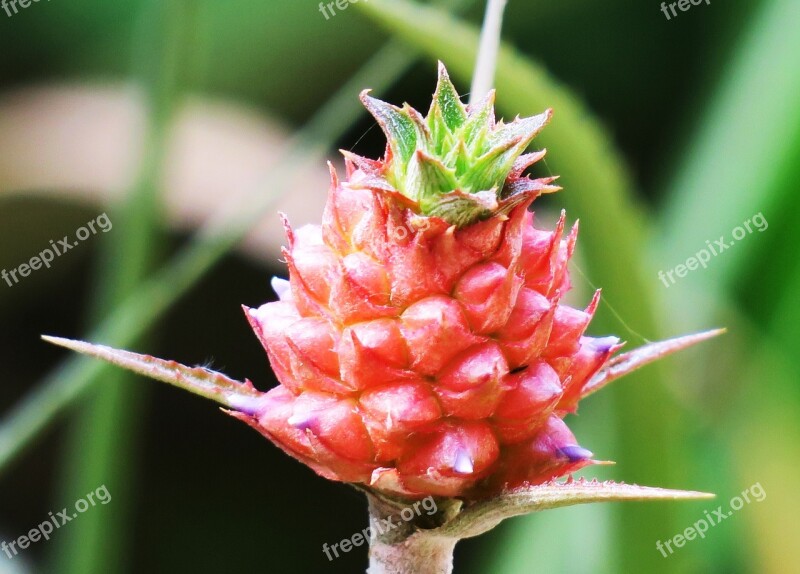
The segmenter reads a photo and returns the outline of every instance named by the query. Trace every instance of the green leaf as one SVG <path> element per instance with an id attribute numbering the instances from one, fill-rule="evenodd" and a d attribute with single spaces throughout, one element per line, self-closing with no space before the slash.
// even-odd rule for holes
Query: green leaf
<path id="1" fill-rule="evenodd" d="M 489 94 L 472 109 L 469 112 L 468 118 L 462 128 L 462 136 L 472 156 L 481 155 L 485 150 L 483 146 L 494 121 L 494 112 L 495 92 L 493 89 Z"/>
<path id="2" fill-rule="evenodd" d="M 144 155 L 138 166 L 136 175 L 120 203 L 109 205 L 109 214 L 117 229 L 102 246 L 93 286 L 91 306 L 87 323 L 94 325 L 130 295 L 149 274 L 163 247 L 161 223 L 164 163 L 168 161 L 167 146 L 175 109 L 180 103 L 181 77 L 195 55 L 188 38 L 195 27 L 195 12 L 187 0 L 164 2 L 148 0 L 140 4 L 134 54 L 133 78 L 143 89 L 147 113 L 143 123 Z M 59 498 L 66 498 L 99 484 L 106 484 L 120 502 L 113 513 L 91 513 L 48 547 L 50 567 L 42 568 L 68 574 L 97 574 L 123 570 L 132 547 L 132 534 L 133 498 L 139 474 L 137 448 L 147 416 L 146 389 L 132 381 L 126 372 L 117 371 L 107 380 L 71 418 L 65 435 Z"/>
<path id="3" fill-rule="evenodd" d="M 461 177 L 466 173 L 470 166 L 470 156 L 465 143 L 463 140 L 459 140 L 457 144 L 450 150 L 444 160 L 444 163 L 449 166 L 454 166 L 456 177 Z"/>
<path id="4" fill-rule="evenodd" d="M 388 182 L 404 195 L 421 205 L 423 215 L 436 215 L 463 227 L 489 215 L 486 205 L 498 206 L 497 198 L 469 198 L 466 194 L 477 194 L 491 190 L 501 194 L 506 191 L 506 180 L 515 168 L 517 160 L 550 119 L 551 110 L 525 119 L 518 118 L 509 124 L 496 122 L 494 114 L 494 92 L 490 92 L 483 102 L 468 109 L 462 105 L 444 65 L 439 62 L 439 80 L 428 117 L 424 121 L 419 113 L 407 104 L 401 109 L 362 94 L 362 101 L 379 122 L 387 137 L 392 152 L 387 177 Z M 524 167 L 514 172 L 515 180 Z M 408 151 L 413 155 L 405 162 Z M 416 145 L 416 153 L 410 148 Z"/>
<path id="5" fill-rule="evenodd" d="M 363 104 L 376 120 L 383 131 L 392 150 L 394 157 L 400 159 L 402 166 L 407 165 L 418 145 L 419 127 L 406 110 L 397 107 L 367 95 L 368 90 L 361 93 L 361 100 Z"/>
<path id="6" fill-rule="evenodd" d="M 519 118 L 508 124 L 498 125 L 491 137 L 490 145 L 493 147 L 502 147 L 508 142 L 517 142 L 521 149 L 519 153 L 522 153 L 539 133 L 540 133 L 549 122 L 553 113 L 552 109 L 548 109 L 544 112 L 537 115 L 525 118 Z"/>
<path id="7" fill-rule="evenodd" d="M 780 197 L 789 198 L 796 195 L 796 186 L 779 185 L 782 169 L 797 167 L 789 142 L 800 142 L 800 35 L 796 32 L 800 17 L 800 4 L 795 0 L 768 0 L 758 11 L 729 61 L 729 69 L 710 103 L 703 106 L 709 110 L 685 149 L 677 171 L 673 161 L 666 164 L 668 171 L 675 174 L 669 183 L 660 223 L 661 232 L 654 250 L 662 260 L 664 246 L 686 257 L 703 247 L 707 239 L 720 236 L 754 215 L 778 203 Z M 748 249 L 741 247 L 714 261 L 724 284 L 730 286 L 738 284 L 740 276 L 746 272 Z M 706 316 L 702 309 L 691 306 L 686 317 L 695 317 L 695 310 Z M 704 280 L 703 290 L 714 284 Z"/>
<path id="8" fill-rule="evenodd" d="M 734 227 L 762 212 L 770 225 L 770 233 L 750 238 L 713 260 L 713 267 L 691 275 L 666 292 L 675 311 L 672 324 L 692 330 L 722 312 L 726 302 L 755 321 L 753 333 L 739 344 L 745 363 L 734 370 L 720 369 L 717 357 L 710 357 L 696 378 L 687 381 L 704 397 L 727 391 L 730 382 L 725 375 L 734 372 L 739 386 L 721 413 L 710 413 L 716 427 L 730 429 L 721 438 L 738 463 L 733 471 L 725 469 L 736 486 L 760 481 L 768 486 L 769 498 L 759 506 L 756 520 L 744 529 L 745 536 L 760 540 L 756 553 L 725 545 L 713 546 L 702 553 L 708 564 L 748 556 L 747 564 L 736 563 L 748 571 L 799 571 L 796 537 L 789 533 L 799 508 L 792 481 L 785 481 L 800 465 L 800 411 L 795 354 L 800 344 L 798 333 L 800 269 L 793 249 L 800 237 L 794 220 L 800 208 L 796 184 L 800 175 L 800 36 L 797 32 L 800 4 L 794 0 L 767 0 L 758 4 L 743 30 L 737 30 L 735 48 L 724 55 L 725 71 L 708 100 L 697 104 L 705 112 L 681 145 L 678 161 L 666 161 L 663 172 L 667 182 L 659 224 L 660 232 L 651 246 L 655 259 L 672 266 L 704 247 L 706 240 L 729 234 Z M 702 453 L 697 455 L 697 464 L 711 465 Z M 714 467 L 703 469 L 708 474 L 721 472 Z"/>
<path id="9" fill-rule="evenodd" d="M 423 212 L 431 216 L 438 217 L 457 227 L 465 225 L 492 215 L 498 210 L 499 206 L 497 199 L 497 189 L 492 189 L 475 193 L 471 193 L 460 190 L 456 190 L 430 198 L 427 203 L 421 205 Z"/>
<path id="10" fill-rule="evenodd" d="M 490 134 L 486 143 L 487 151 L 480 157 L 474 160 L 468 172 L 462 180 L 463 186 L 471 191 L 481 191 L 495 187 L 502 188 L 507 177 L 513 168 L 518 157 L 525 151 L 532 141 L 542 130 L 549 120 L 552 114 L 550 109 L 544 113 L 530 117 L 516 120 L 510 124 L 497 126 L 496 130 Z"/>
<path id="11" fill-rule="evenodd" d="M 494 188 L 502 188 L 509 173 L 513 167 L 515 161 L 528 145 L 522 135 L 513 140 L 508 140 L 491 148 L 483 155 L 476 159 L 461 179 L 463 186 L 467 189 L 474 192 Z"/>
<path id="12" fill-rule="evenodd" d="M 434 94 L 432 105 L 429 114 L 429 122 L 432 117 L 440 118 L 446 128 L 452 133 L 461 128 L 467 118 L 466 108 L 461 101 L 459 95 L 451 81 L 443 63 L 439 61 L 439 76 L 436 90 Z M 433 127 L 430 123 L 432 130 L 433 132 Z"/>
<path id="13" fill-rule="evenodd" d="M 425 206 L 435 202 L 437 196 L 458 189 L 458 184 L 454 170 L 447 167 L 439 160 L 418 149 L 409 165 L 405 179 L 407 195 L 412 199 L 421 203 L 425 215 Z"/>

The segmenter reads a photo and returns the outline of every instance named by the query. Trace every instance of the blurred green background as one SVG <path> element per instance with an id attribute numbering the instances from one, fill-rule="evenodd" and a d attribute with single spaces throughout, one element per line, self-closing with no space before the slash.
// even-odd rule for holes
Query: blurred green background
<path id="1" fill-rule="evenodd" d="M 382 136 L 356 102 L 359 89 L 373 86 L 383 99 L 425 107 L 435 84 L 435 59 L 444 59 L 462 92 L 467 92 L 484 5 L 480 1 L 438 2 L 434 12 L 406 1 L 363 1 L 326 19 L 312 0 L 124 0 L 53 0 L 0 16 L 0 269 L 12 269 L 105 211 L 115 224 L 12 287 L 0 281 L 0 540 L 10 541 L 104 483 L 113 497 L 10 561 L 0 553 L 0 572 L 358 572 L 367 566 L 364 547 L 330 563 L 320 549 L 365 527 L 367 505 L 353 489 L 324 481 L 203 400 L 104 368 L 93 378 L 83 362 L 55 372 L 70 357 L 38 340 L 46 333 L 126 346 L 190 364 L 208 364 L 265 389 L 276 384 L 263 352 L 241 314 L 240 304 L 255 306 L 273 297 L 267 279 L 286 272 L 279 259 L 279 206 L 296 221 L 318 220 L 326 191 L 325 161 L 342 148 L 377 157 L 383 150 Z M 626 379 L 586 401 L 570 423 L 582 445 L 618 465 L 583 474 L 609 479 L 714 492 L 718 499 L 693 503 L 632 503 L 576 507 L 510 520 L 488 535 L 458 544 L 456 573 L 800 572 L 797 548 L 799 503 L 793 484 L 800 462 L 800 379 L 793 358 L 800 344 L 800 228 L 790 222 L 800 210 L 800 3 L 794 0 L 699 4 L 667 21 L 657 1 L 509 0 L 497 80 L 499 113 L 508 117 L 554 107 L 555 120 L 535 144 L 548 146 L 547 171 L 560 174 L 565 190 L 535 204 L 540 223 L 550 225 L 562 206 L 582 224 L 573 274 L 574 302 L 585 302 L 594 285 L 604 287 L 604 300 L 592 334 L 617 333 L 633 345 L 724 324 L 729 334 Z M 665 559 L 655 547 L 758 482 L 767 494 Z M 760 213 L 769 224 L 667 289 L 657 276 Z M 242 202 L 246 218 L 194 239 L 192 231 Z M 241 244 L 238 236 L 245 223 L 258 229 Z"/>

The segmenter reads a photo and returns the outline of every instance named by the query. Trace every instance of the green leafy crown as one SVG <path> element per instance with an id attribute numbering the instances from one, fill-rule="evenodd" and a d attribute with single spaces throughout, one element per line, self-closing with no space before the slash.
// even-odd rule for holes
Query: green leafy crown
<path id="1" fill-rule="evenodd" d="M 378 122 L 387 137 L 388 148 L 381 175 L 397 191 L 415 204 L 422 215 L 439 217 L 460 227 L 505 211 L 531 194 L 555 191 L 558 187 L 547 185 L 556 178 L 533 180 L 520 176 L 523 170 L 543 156 L 544 152 L 521 156 L 533 139 L 550 120 L 551 110 L 529 118 L 517 118 L 509 123 L 495 120 L 493 90 L 477 105 L 465 106 L 450 79 L 444 65 L 439 63 L 438 83 L 428 115 L 424 117 L 407 103 L 400 108 L 369 96 L 369 89 L 361 93 L 361 101 Z"/>

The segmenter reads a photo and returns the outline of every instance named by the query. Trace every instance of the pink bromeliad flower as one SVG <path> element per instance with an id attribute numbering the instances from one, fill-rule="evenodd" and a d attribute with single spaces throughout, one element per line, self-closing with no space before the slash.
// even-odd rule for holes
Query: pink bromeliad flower
<path id="1" fill-rule="evenodd" d="M 331 185 L 322 223 L 293 230 L 286 221 L 288 280 L 272 280 L 279 300 L 245 312 L 281 384 L 266 393 L 217 373 L 98 346 L 60 339 L 49 339 L 214 399 L 289 454 L 325 478 L 354 484 L 369 494 L 374 522 L 401 510 L 413 500 L 431 496 L 440 502 L 435 526 L 405 523 L 399 534 L 372 532 L 372 572 L 447 572 L 456 540 L 485 531 L 506 517 L 545 508 L 595 500 L 698 497 L 703 494 L 603 483 L 553 481 L 599 461 L 577 440 L 563 420 L 585 396 L 643 364 L 714 335 L 716 331 L 653 344 L 627 354 L 615 355 L 622 345 L 617 337 L 594 338 L 585 334 L 599 301 L 599 291 L 583 310 L 561 303 L 570 285 L 568 265 L 577 241 L 577 223 L 567 232 L 563 212 L 554 230 L 534 228 L 530 205 L 540 194 L 558 191 L 553 178 L 533 179 L 524 173 L 545 151 L 526 152 L 533 139 L 547 125 L 552 111 L 506 123 L 495 119 L 492 93 L 475 106 L 464 106 L 442 65 L 438 85 L 426 117 L 407 105 L 399 108 L 362 94 L 361 99 L 388 137 L 385 157 L 376 161 L 345 152 L 346 172 L 342 178 L 331 167 Z"/>

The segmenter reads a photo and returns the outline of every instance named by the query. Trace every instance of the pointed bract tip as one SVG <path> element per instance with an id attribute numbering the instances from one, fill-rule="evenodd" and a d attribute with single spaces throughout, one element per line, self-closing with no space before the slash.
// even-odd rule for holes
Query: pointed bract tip
<path id="1" fill-rule="evenodd" d="M 278 214 L 282 224 L 287 241 L 291 247 L 293 246 L 295 241 L 293 229 L 292 228 L 287 214 L 283 212 L 279 212 Z"/>
<path id="2" fill-rule="evenodd" d="M 698 340 L 704 340 L 716 337 L 727 333 L 728 331 L 727 327 L 718 328 L 709 330 L 705 332 L 701 333 L 697 336 Z"/>
<path id="3" fill-rule="evenodd" d="M 569 459 L 570 462 L 575 462 L 592 459 L 593 454 L 592 452 L 578 445 L 568 445 L 557 449 L 559 453 Z"/>
<path id="4" fill-rule="evenodd" d="M 615 347 L 621 346 L 621 341 L 618 337 L 612 336 L 606 336 L 608 337 L 596 338 L 591 338 L 588 343 L 594 351 L 602 354 L 607 353 Z"/>
<path id="5" fill-rule="evenodd" d="M 273 290 L 276 294 L 280 300 L 284 300 L 286 296 L 291 293 L 291 286 L 289 281 L 280 277 L 274 276 L 270 281 L 271 286 Z"/>
<path id="6" fill-rule="evenodd" d="M 469 453 L 463 449 L 458 449 L 453 467 L 454 471 L 460 474 L 468 475 L 474 473 L 474 463 Z"/>
<path id="7" fill-rule="evenodd" d="M 496 99 L 496 89 L 493 88 L 489 90 L 484 98 L 476 103 L 475 107 L 471 109 L 472 112 L 476 112 L 481 109 L 494 106 Z"/>
<path id="8" fill-rule="evenodd" d="M 679 337 L 654 343 L 650 342 L 644 346 L 614 357 L 598 372 L 584 386 L 581 396 L 583 398 L 597 391 L 617 379 L 643 366 L 726 332 L 726 329 L 715 329 L 708 331 Z"/>
<path id="9" fill-rule="evenodd" d="M 45 341 L 55 345 L 67 348 L 70 348 L 71 344 L 78 342 L 70 339 L 42 334 L 40 338 Z"/>
<path id="10" fill-rule="evenodd" d="M 315 420 L 314 414 L 294 414 L 287 419 L 287 423 L 291 426 L 299 430 L 303 431 L 312 430 L 311 428 Z"/>

